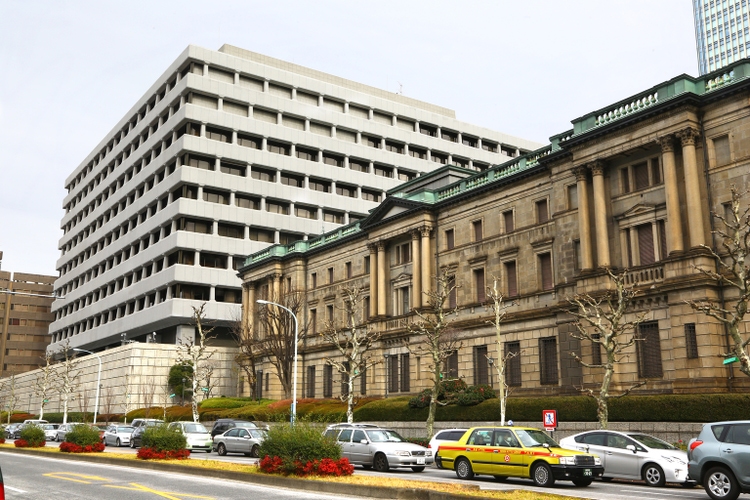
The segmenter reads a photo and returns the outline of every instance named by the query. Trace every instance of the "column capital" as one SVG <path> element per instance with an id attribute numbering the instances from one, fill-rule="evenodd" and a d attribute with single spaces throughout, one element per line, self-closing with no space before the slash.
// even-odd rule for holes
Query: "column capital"
<path id="1" fill-rule="evenodd" d="M 367 246 L 368 249 L 371 255 L 377 253 L 378 248 L 378 244 L 376 243 L 368 243 Z"/>
<path id="2" fill-rule="evenodd" d="M 671 134 L 658 137 L 656 141 L 660 146 L 663 153 L 672 152 L 674 151 L 674 136 Z"/>
<path id="3" fill-rule="evenodd" d="M 420 239 L 421 230 L 419 229 L 413 229 L 409 231 L 412 240 L 416 240 Z"/>
<path id="4" fill-rule="evenodd" d="M 572 171 L 575 176 L 577 181 L 586 181 L 587 179 L 588 174 L 588 170 L 585 165 L 580 165 L 578 166 L 573 168 Z"/>
<path id="5" fill-rule="evenodd" d="M 680 138 L 682 146 L 695 145 L 695 141 L 700 136 L 699 132 L 696 128 L 688 127 L 675 134 Z"/>
<path id="6" fill-rule="evenodd" d="M 385 240 L 380 240 L 376 242 L 376 244 L 378 252 L 384 252 L 387 244 Z"/>
<path id="7" fill-rule="evenodd" d="M 591 170 L 593 175 L 595 176 L 599 176 L 603 175 L 605 166 L 604 162 L 600 160 L 595 160 L 597 161 L 592 162 L 587 165 L 590 170 Z"/>
<path id="8" fill-rule="evenodd" d="M 248 281 L 250 282 L 246 282 L 242 283 L 242 288 L 243 288 L 249 291 L 250 290 L 254 290 L 256 287 L 256 282 L 254 281 Z"/>
<path id="9" fill-rule="evenodd" d="M 431 233 L 433 228 L 430 226 L 426 225 L 419 228 L 419 231 L 422 237 L 429 237 Z"/>

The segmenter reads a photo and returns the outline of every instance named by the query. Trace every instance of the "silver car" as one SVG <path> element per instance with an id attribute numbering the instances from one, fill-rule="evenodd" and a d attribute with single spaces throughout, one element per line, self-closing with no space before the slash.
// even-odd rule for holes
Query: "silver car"
<path id="1" fill-rule="evenodd" d="M 679 483 L 687 487 L 695 486 L 695 482 L 689 481 L 687 467 L 688 460 L 685 452 L 658 438 L 639 432 L 623 432 L 599 430 L 577 434 L 560 440 L 561 447 L 572 450 L 580 450 L 598 455 L 604 467 L 603 481 L 614 478 L 644 480 L 648 486 L 663 486 L 666 482 Z"/>
<path id="2" fill-rule="evenodd" d="M 54 441 L 57 433 L 57 429 L 59 426 L 59 424 L 43 424 L 41 426 L 45 433 L 45 441 Z"/>
<path id="3" fill-rule="evenodd" d="M 135 427 L 123 425 L 109 425 L 103 435 L 102 440 L 105 445 L 113 445 L 118 447 L 126 445 L 129 445 L 132 433 L 133 433 Z"/>
<path id="4" fill-rule="evenodd" d="M 327 428 L 325 435 L 336 439 L 342 450 L 342 456 L 348 459 L 352 464 L 359 465 L 366 469 L 373 468 L 380 472 L 386 472 L 392 467 L 409 467 L 416 472 L 421 472 L 435 460 L 432 450 L 419 445 L 408 442 L 394 431 L 367 425 L 353 424 L 349 425 L 338 425 Z"/>
<path id="5" fill-rule="evenodd" d="M 83 425 L 82 423 L 75 423 L 70 423 L 62 424 L 57 428 L 55 437 L 55 441 L 60 442 L 65 441 L 66 433 L 72 430 L 74 426 L 79 425 Z"/>
<path id="6" fill-rule="evenodd" d="M 689 467 L 690 477 L 698 481 L 704 488 L 707 494 L 714 500 L 734 500 L 742 493 L 750 493 L 750 420 L 717 422 L 704 425 L 698 437 L 690 440 L 688 447 Z"/>
<path id="7" fill-rule="evenodd" d="M 186 448 L 192 452 L 200 450 L 209 453 L 211 452 L 213 444 L 211 436 L 209 432 L 204 425 L 200 423 L 180 421 L 181 422 L 173 422 L 169 424 L 168 428 L 176 431 L 184 435 L 186 439 Z"/>
<path id="8" fill-rule="evenodd" d="M 261 444 L 265 438 L 266 434 L 264 430 L 255 428 L 235 427 L 223 433 L 214 437 L 213 448 L 219 455 L 223 456 L 229 453 L 243 453 L 247 456 L 258 458 L 259 454 L 259 449 Z"/>

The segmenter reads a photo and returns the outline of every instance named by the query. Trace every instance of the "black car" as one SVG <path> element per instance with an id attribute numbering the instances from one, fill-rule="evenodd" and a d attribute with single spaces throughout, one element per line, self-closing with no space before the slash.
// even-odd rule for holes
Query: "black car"
<path id="1" fill-rule="evenodd" d="M 146 422 L 142 422 L 140 426 L 136 427 L 131 436 L 130 441 L 130 448 L 138 448 L 142 446 L 142 442 L 143 434 L 148 428 L 154 427 L 158 425 L 163 425 L 158 421 L 150 421 Z"/>
<path id="2" fill-rule="evenodd" d="M 228 430 L 235 427 L 256 428 L 258 427 L 255 423 L 247 421 L 235 419 L 219 419 L 215 422 L 211 432 L 211 436 L 212 438 L 219 434 L 222 434 Z"/>

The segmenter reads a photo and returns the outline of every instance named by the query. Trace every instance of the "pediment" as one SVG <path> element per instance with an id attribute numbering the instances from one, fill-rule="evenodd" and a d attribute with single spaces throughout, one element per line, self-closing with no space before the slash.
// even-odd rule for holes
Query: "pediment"
<path id="1" fill-rule="evenodd" d="M 638 203 L 620 215 L 617 219 L 637 217 L 645 215 L 650 215 L 655 213 L 656 209 L 654 205 L 642 203 Z"/>
<path id="2" fill-rule="evenodd" d="M 371 226 L 388 219 L 394 218 L 404 213 L 424 206 L 423 202 L 417 202 L 396 197 L 388 197 L 378 206 L 372 210 L 370 214 L 360 227 L 366 227 Z"/>

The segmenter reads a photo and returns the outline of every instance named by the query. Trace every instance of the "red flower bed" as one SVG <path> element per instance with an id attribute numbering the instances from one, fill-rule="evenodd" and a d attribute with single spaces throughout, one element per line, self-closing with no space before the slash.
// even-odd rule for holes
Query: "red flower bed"
<path id="1" fill-rule="evenodd" d="M 4 444 L 6 440 L 4 439 L 6 438 L 0 437 L 0 444 Z"/>
<path id="2" fill-rule="evenodd" d="M 104 452 L 105 447 L 103 443 L 98 443 L 91 445 L 81 446 L 77 444 L 68 442 L 62 442 L 59 447 L 61 452 L 76 453 Z"/>
<path id="3" fill-rule="evenodd" d="M 349 462 L 347 458 L 342 458 L 338 461 L 328 458 L 310 461 L 304 464 L 299 461 L 294 461 L 294 471 L 291 473 L 298 476 L 345 476 L 353 474 L 354 468 Z M 287 475 L 284 466 L 283 460 L 277 456 L 271 457 L 267 455 L 260 461 L 259 466 L 261 471 L 267 473 L 274 474 L 274 473 Z"/>
<path id="4" fill-rule="evenodd" d="M 15 448 L 16 447 L 21 447 L 19 448 L 28 447 L 44 447 L 46 444 L 45 440 L 40 442 L 42 443 L 35 445 L 30 444 L 27 440 L 22 439 L 18 439 L 14 441 Z"/>
<path id="5" fill-rule="evenodd" d="M 176 459 L 180 460 L 189 458 L 190 451 L 186 449 L 163 451 L 159 451 L 153 448 L 142 447 L 138 449 L 137 458 L 145 460 L 152 460 Z"/>

